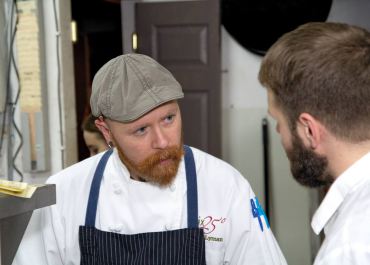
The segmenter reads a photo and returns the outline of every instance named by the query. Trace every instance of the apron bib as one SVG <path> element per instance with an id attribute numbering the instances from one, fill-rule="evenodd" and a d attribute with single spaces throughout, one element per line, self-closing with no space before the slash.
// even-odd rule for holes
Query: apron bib
<path id="1" fill-rule="evenodd" d="M 99 162 L 92 181 L 88 202 L 85 222 L 85 226 L 79 226 L 79 240 L 81 255 L 81 265 L 130 265 L 134 264 L 141 265 L 205 265 L 205 243 L 203 230 L 198 227 L 198 212 L 197 189 L 196 173 L 194 159 L 192 151 L 190 147 L 184 145 L 185 155 L 185 162 L 187 186 L 187 196 L 188 228 L 161 232 L 153 232 L 129 235 L 120 234 L 109 232 L 101 231 L 95 228 L 95 222 L 100 186 L 106 164 L 113 150 L 109 150 L 104 154 Z"/>

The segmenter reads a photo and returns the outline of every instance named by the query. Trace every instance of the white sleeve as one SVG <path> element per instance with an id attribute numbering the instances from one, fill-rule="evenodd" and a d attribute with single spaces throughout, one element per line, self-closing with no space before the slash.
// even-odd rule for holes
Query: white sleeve
<path id="1" fill-rule="evenodd" d="M 64 255 L 65 251 L 65 230 L 61 221 L 60 215 L 58 211 L 57 205 L 53 205 L 42 210 L 41 223 L 43 227 L 42 233 L 43 241 L 43 248 L 46 255 L 47 264 L 52 265 L 62 265 L 66 263 L 64 261 L 65 259 Z"/>
<path id="2" fill-rule="evenodd" d="M 333 265 L 331 264 L 340 265 L 355 265 L 370 264 L 370 250 L 368 245 L 358 244 L 351 242 L 340 247 L 336 248 L 329 253 L 325 253 L 325 255 L 318 255 L 315 260 L 314 265 Z"/>
<path id="3" fill-rule="evenodd" d="M 21 242 L 13 261 L 12 265 L 26 265 L 30 264 L 45 265 L 47 264 L 44 251 L 42 247 L 43 245 L 41 233 L 42 227 L 40 223 L 40 209 L 34 211 Z"/>
<path id="4" fill-rule="evenodd" d="M 229 216 L 230 217 L 226 234 L 226 239 L 225 260 L 231 264 L 236 265 L 248 264 L 261 265 L 285 265 L 287 263 L 275 239 L 263 210 L 259 203 L 257 198 L 247 182 L 245 182 L 245 185 L 239 186 L 239 190 L 233 191 Z"/>

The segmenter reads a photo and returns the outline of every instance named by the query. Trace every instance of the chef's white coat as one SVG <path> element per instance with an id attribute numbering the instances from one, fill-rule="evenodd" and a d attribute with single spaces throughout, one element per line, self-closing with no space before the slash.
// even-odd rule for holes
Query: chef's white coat
<path id="1" fill-rule="evenodd" d="M 325 238 L 313 265 L 359 265 L 370 264 L 370 153 L 368 153 L 339 176 L 332 185 L 314 216 L 311 225 L 316 234 L 319 234 L 324 227 Z"/>
<path id="2" fill-rule="evenodd" d="M 199 225 L 204 228 L 206 244 L 206 265 L 227 264 L 237 265 L 242 264 L 287 264 L 275 239 L 264 218 L 260 216 L 262 229 L 257 218 L 252 215 L 251 199 L 255 201 L 255 195 L 246 179 L 236 170 L 226 163 L 199 150 L 192 148 L 196 165 L 198 192 Z M 162 188 L 143 182 L 132 180 L 129 173 L 120 160 L 116 149 L 109 159 L 106 167 L 100 189 L 100 194 L 96 219 L 96 228 L 101 230 L 124 234 L 131 234 L 179 229 L 187 227 L 186 179 L 184 161 L 181 162 L 178 173 L 172 185 L 167 188 Z M 78 237 L 78 230 L 80 225 L 84 225 L 87 202 L 91 183 L 93 175 L 102 154 L 98 154 L 72 166 L 49 178 L 48 183 L 55 183 L 57 191 L 57 204 L 43 210 L 43 238 L 48 264 L 53 265 L 76 265 L 80 264 L 80 253 Z"/>

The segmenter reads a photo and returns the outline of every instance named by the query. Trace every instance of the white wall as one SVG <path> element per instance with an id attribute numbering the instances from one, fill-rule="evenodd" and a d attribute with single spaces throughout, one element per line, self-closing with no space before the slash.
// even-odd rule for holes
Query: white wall
<path id="1" fill-rule="evenodd" d="M 370 30 L 370 0 L 334 0 L 330 13 L 328 17 L 328 21 L 339 22 L 344 22 L 350 24 L 356 25 Z"/>
<path id="2" fill-rule="evenodd" d="M 261 202 L 265 202 L 264 194 L 262 128 L 262 119 L 267 116 L 267 96 L 266 91 L 260 84 L 257 77 L 262 57 L 254 54 L 241 47 L 228 33 L 223 27 L 222 30 L 222 103 L 223 115 L 222 119 L 223 125 L 223 157 L 240 171 L 248 180 Z M 288 161 L 280 144 L 280 140 L 275 130 L 274 122 L 269 118 L 270 139 L 271 177 L 271 227 L 289 264 L 311 265 L 309 214 L 309 197 L 308 190 L 298 185 L 292 178 L 290 174 Z"/>
<path id="3" fill-rule="evenodd" d="M 46 57 L 47 79 L 47 88 L 49 99 L 49 114 L 51 155 L 52 159 L 51 166 L 51 173 L 55 173 L 68 166 L 77 162 L 77 132 L 78 128 L 76 120 L 75 91 L 74 78 L 73 46 L 71 38 L 71 0 L 43 0 L 44 14 Z M 61 116 L 58 106 L 58 72 L 59 72 L 61 96 Z M 58 21 L 58 33 L 56 30 L 52 1 L 56 1 L 56 9 Z M 59 36 L 59 55 L 58 57 L 56 43 L 57 39 L 56 36 Z M 60 118 L 62 121 L 62 129 L 59 125 Z M 61 134 L 63 138 L 62 143 L 60 140 Z"/>

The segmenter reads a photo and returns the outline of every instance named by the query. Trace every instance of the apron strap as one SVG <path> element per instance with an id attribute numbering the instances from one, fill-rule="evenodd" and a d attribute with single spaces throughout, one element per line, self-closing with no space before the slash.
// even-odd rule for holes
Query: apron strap
<path id="1" fill-rule="evenodd" d="M 91 185 L 87 209 L 85 220 L 85 225 L 88 226 L 95 227 L 96 213 L 99 195 L 100 190 L 100 186 L 103 175 L 108 159 L 112 153 L 113 152 L 113 148 L 112 148 L 107 151 L 106 151 L 102 157 L 99 162 L 96 170 L 94 174 L 93 180 Z"/>
<path id="2" fill-rule="evenodd" d="M 184 145 L 185 155 L 185 164 L 187 184 L 187 198 L 188 220 L 188 228 L 197 228 L 199 227 L 198 222 L 198 209 L 197 186 L 197 178 L 194 159 L 193 153 L 190 147 L 186 145 Z"/>

